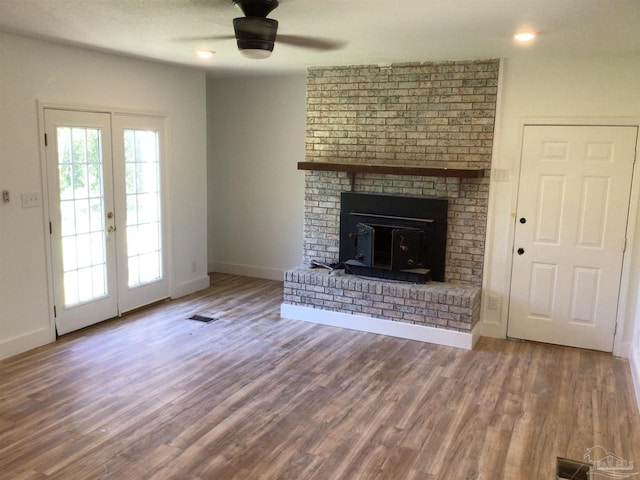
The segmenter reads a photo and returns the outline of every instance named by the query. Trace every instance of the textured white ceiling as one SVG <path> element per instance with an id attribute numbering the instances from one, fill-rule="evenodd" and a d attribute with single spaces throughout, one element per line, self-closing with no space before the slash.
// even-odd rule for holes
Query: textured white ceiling
<path id="1" fill-rule="evenodd" d="M 271 58 L 264 60 L 248 60 L 240 55 L 233 39 L 216 39 L 211 37 L 233 35 L 232 18 L 242 15 L 229 0 L 0 0 L 0 30 L 92 48 L 205 69 L 212 75 L 276 73 L 305 69 L 309 66 L 359 64 L 381 64 L 412 61 L 430 61 L 508 57 L 522 50 L 534 53 L 569 55 L 597 54 L 608 55 L 640 55 L 640 0 L 281 0 L 280 6 L 269 15 L 279 21 L 279 34 L 312 36 L 336 41 L 344 45 L 340 49 L 321 52 L 277 43 Z M 513 32 L 523 28 L 531 28 L 540 34 L 532 45 L 516 45 L 512 39 Z M 197 48 L 216 51 L 215 57 L 204 60 L 194 55 Z"/>

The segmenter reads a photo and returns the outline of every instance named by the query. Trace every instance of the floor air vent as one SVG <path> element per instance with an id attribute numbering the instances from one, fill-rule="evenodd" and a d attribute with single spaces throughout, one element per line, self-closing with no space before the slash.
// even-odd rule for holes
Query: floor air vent
<path id="1" fill-rule="evenodd" d="M 561 458 L 557 458 L 557 478 L 560 480 L 566 479 L 581 480 L 586 480 L 590 479 L 589 473 L 591 465 L 587 463 Z"/>
<path id="2" fill-rule="evenodd" d="M 189 317 L 189 320 L 193 320 L 205 323 L 209 323 L 214 321 L 218 319 L 211 317 L 199 315 L 194 315 L 191 317 Z"/>

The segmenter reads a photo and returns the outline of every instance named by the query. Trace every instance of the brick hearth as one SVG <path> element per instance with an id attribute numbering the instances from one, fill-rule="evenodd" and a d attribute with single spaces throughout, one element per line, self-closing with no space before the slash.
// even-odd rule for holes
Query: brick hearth
<path id="1" fill-rule="evenodd" d="M 478 319 L 480 303 L 480 289 L 477 287 L 436 282 L 425 284 L 417 284 L 379 280 L 346 274 L 339 270 L 332 273 L 323 269 L 311 269 L 306 265 L 285 272 L 284 302 L 288 304 L 363 315 L 417 325 L 443 328 L 470 333 Z"/>

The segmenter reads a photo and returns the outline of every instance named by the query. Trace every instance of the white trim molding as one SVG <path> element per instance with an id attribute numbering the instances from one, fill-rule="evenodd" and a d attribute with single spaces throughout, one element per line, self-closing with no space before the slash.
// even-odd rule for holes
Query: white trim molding
<path id="1" fill-rule="evenodd" d="M 209 272 L 216 272 L 251 277 L 271 280 L 282 281 L 284 277 L 284 271 L 279 269 L 230 263 L 220 262 L 210 262 L 209 267 Z"/>
<path id="2" fill-rule="evenodd" d="M 298 320 L 325 325 L 384 335 L 470 350 L 473 348 L 479 337 L 476 328 L 470 333 L 388 320 L 371 317 L 364 315 L 345 313 L 283 303 L 281 307 L 281 317 L 289 319 Z"/>
<path id="3" fill-rule="evenodd" d="M 0 360 L 28 351 L 53 342 L 55 341 L 55 328 L 48 326 L 45 328 L 35 331 L 28 332 L 22 335 L 0 341 Z"/>
<path id="4" fill-rule="evenodd" d="M 174 286 L 171 293 L 171 299 L 179 298 L 204 289 L 208 288 L 210 285 L 210 279 L 208 275 L 205 275 L 179 284 Z"/>

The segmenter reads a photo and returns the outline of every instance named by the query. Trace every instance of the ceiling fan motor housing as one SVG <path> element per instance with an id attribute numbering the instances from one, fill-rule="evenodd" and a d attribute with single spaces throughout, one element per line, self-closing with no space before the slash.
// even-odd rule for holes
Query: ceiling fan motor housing
<path id="1" fill-rule="evenodd" d="M 278 22 L 272 19 L 261 17 L 248 17 L 235 18 L 233 22 L 237 43 L 239 50 L 250 49 L 273 51 L 278 26 Z"/>

